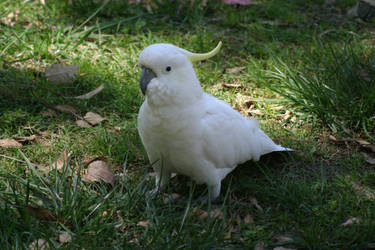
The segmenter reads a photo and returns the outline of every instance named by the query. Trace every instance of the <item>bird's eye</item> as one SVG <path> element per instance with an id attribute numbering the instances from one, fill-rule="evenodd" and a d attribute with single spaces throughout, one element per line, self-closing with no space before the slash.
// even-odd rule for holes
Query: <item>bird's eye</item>
<path id="1" fill-rule="evenodd" d="M 169 66 L 167 66 L 166 69 L 167 72 L 170 72 L 171 71 L 171 67 Z"/>

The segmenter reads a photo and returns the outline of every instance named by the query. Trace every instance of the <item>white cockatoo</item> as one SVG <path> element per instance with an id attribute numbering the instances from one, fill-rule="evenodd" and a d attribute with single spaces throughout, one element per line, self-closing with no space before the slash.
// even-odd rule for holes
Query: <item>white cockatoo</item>
<path id="1" fill-rule="evenodd" d="M 147 47 L 141 52 L 139 59 L 139 65 L 142 69 L 140 80 L 140 87 L 145 99 L 139 111 L 138 120 L 138 131 L 148 155 L 149 160 L 156 174 L 156 191 L 167 184 L 172 172 L 190 177 L 198 183 L 205 183 L 208 187 L 210 200 L 214 200 L 220 195 L 221 182 L 237 165 L 249 160 L 257 161 L 263 155 L 275 151 L 284 151 L 289 150 L 276 144 L 259 128 L 257 120 L 244 117 L 225 102 L 218 99 L 204 92 L 192 66 L 192 62 L 208 59 L 219 52 L 221 45 L 221 41 L 216 48 L 207 54 L 196 54 L 170 44 L 154 44 Z"/>

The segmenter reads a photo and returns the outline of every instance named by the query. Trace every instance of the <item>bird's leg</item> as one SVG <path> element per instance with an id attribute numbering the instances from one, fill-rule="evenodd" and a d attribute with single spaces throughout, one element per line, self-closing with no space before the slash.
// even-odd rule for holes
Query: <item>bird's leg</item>
<path id="1" fill-rule="evenodd" d="M 169 182 L 169 181 L 171 174 L 170 172 L 166 170 L 161 167 L 154 167 L 154 170 L 156 174 L 156 177 L 155 182 L 156 186 L 152 191 L 151 189 L 150 194 L 154 195 L 155 194 L 166 187 Z"/>
<path id="2" fill-rule="evenodd" d="M 221 182 L 219 181 L 216 185 L 212 185 L 208 186 L 208 190 L 209 194 L 208 194 L 211 201 L 213 201 L 217 199 L 219 197 L 221 188 Z"/>
<path id="3" fill-rule="evenodd" d="M 221 182 L 217 183 L 219 184 L 213 185 L 207 185 L 208 191 L 208 195 L 206 196 L 201 197 L 199 200 L 199 202 L 204 203 L 209 201 L 213 202 L 214 201 L 219 197 L 220 193 L 221 186 Z"/>

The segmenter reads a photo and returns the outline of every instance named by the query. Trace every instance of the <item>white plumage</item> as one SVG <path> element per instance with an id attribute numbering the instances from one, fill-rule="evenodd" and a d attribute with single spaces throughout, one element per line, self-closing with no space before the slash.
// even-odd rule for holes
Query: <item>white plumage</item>
<path id="1" fill-rule="evenodd" d="M 243 117 L 240 113 L 231 108 L 228 104 L 208 94 L 203 92 L 192 66 L 191 62 L 208 58 L 217 53 L 220 48 L 221 42 L 214 51 L 206 54 L 196 54 L 169 44 L 154 44 L 144 49 L 141 53 L 139 59 L 139 64 L 143 69 L 140 81 L 141 89 L 145 96 L 145 100 L 140 109 L 138 117 L 138 127 L 139 133 L 148 155 L 150 161 L 156 173 L 156 190 L 166 185 L 172 173 L 182 174 L 190 177 L 198 183 L 205 183 L 208 187 L 213 201 L 220 195 L 221 180 L 239 164 L 249 160 L 259 160 L 260 156 L 275 151 L 282 151 L 289 150 L 276 144 L 259 128 L 257 120 Z"/>

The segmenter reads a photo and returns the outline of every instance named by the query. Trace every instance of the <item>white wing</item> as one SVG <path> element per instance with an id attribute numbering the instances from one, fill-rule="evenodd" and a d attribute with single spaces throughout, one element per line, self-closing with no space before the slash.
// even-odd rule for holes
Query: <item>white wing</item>
<path id="1" fill-rule="evenodd" d="M 260 156 L 275 151 L 282 151 L 286 149 L 274 143 L 259 127 L 256 119 L 249 119 L 244 117 L 238 112 L 231 108 L 228 104 L 213 97 L 205 93 L 204 99 L 205 111 L 201 120 L 202 132 L 203 150 L 207 159 L 213 163 L 218 168 L 233 168 L 238 164 L 242 163 L 248 160 L 259 160 Z"/>

